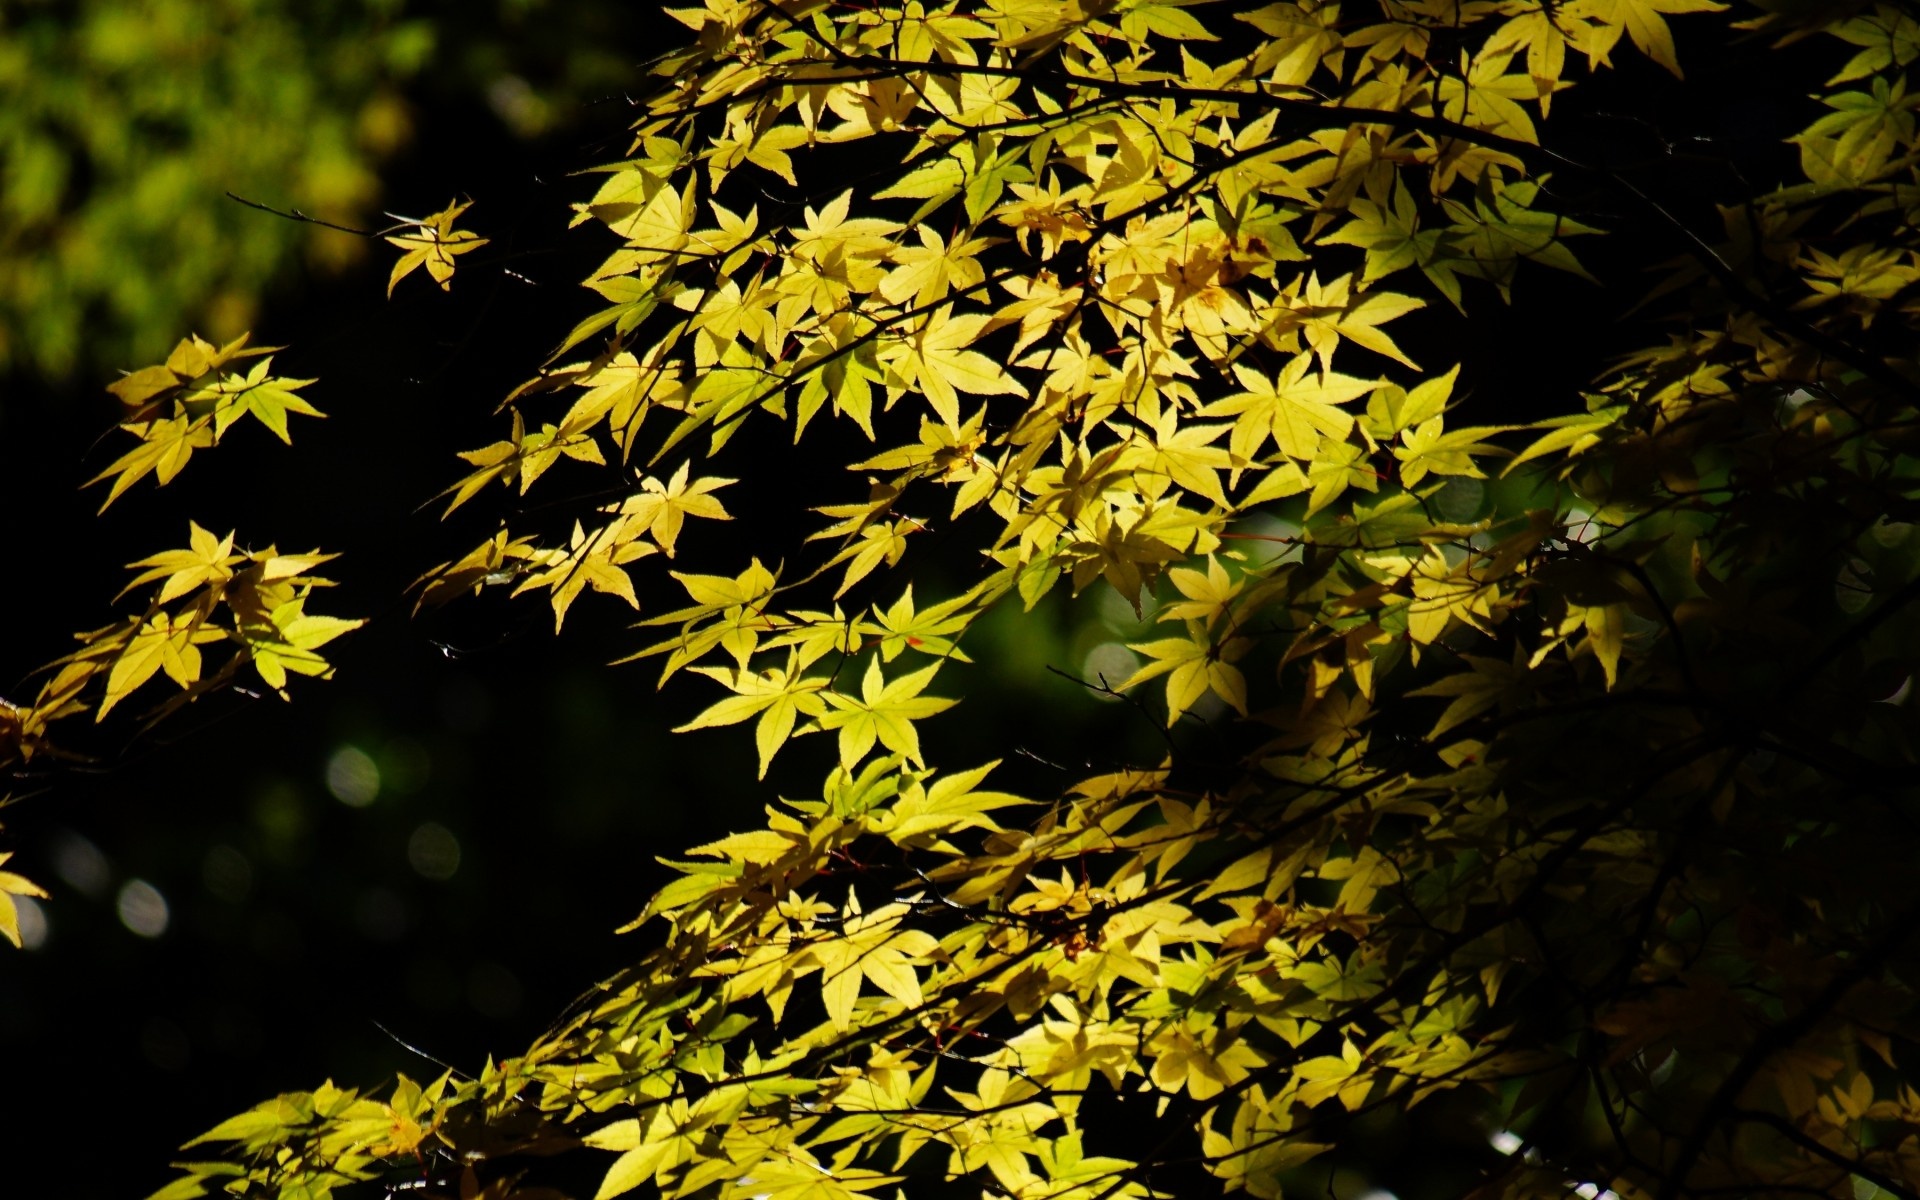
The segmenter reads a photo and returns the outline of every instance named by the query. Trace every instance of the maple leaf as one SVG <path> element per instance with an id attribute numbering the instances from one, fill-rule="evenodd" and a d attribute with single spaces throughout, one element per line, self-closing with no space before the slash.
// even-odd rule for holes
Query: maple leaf
<path id="1" fill-rule="evenodd" d="M 165 396 L 196 376 L 180 374 L 164 365 L 155 365 L 126 373 L 106 389 L 126 404 L 137 409 L 145 407 L 156 397 Z"/>
<path id="2" fill-rule="evenodd" d="M 218 539 L 194 522 L 190 522 L 190 549 L 162 552 L 128 565 L 130 569 L 148 568 L 126 585 L 119 595 L 156 579 L 166 579 L 153 601 L 158 604 L 164 604 L 205 584 L 220 586 L 233 577 L 233 567 L 246 558 L 233 553 L 233 532 Z"/>
<path id="3" fill-rule="evenodd" d="M 833 709 L 818 719 L 822 729 L 839 729 L 839 753 L 842 766 L 850 768 L 870 752 L 876 741 L 895 753 L 923 766 L 918 735 L 912 723 L 950 709 L 958 701 L 921 695 L 939 669 L 938 663 L 887 681 L 882 674 L 878 655 L 869 660 L 858 700 L 837 692 L 823 692 L 823 698 Z"/>
<path id="4" fill-rule="evenodd" d="M 210 374 L 227 363 L 236 359 L 272 353 L 278 347 L 249 347 L 250 333 L 243 333 L 227 344 L 217 347 L 196 334 L 181 339 L 163 364 L 146 367 L 126 374 L 106 388 L 124 404 L 135 410 L 132 419 L 137 420 L 164 399 L 171 398 L 183 386 Z"/>
<path id="5" fill-rule="evenodd" d="M 1224 425 L 1180 424 L 1179 415 L 1168 407 L 1155 427 L 1151 464 L 1146 469 L 1225 508 L 1229 504 L 1217 472 L 1245 465 L 1245 460 L 1236 462 L 1231 452 L 1211 445 L 1235 427 Z"/>
<path id="6" fill-rule="evenodd" d="M 295 392 L 313 383 L 315 379 L 284 379 L 269 376 L 272 358 L 267 356 L 254 365 L 245 377 L 231 376 L 214 390 L 217 396 L 214 412 L 214 433 L 216 441 L 241 416 L 250 413 L 286 444 L 291 444 L 287 418 L 290 413 L 319 417 L 326 416 Z"/>
<path id="7" fill-rule="evenodd" d="M 557 634 L 573 601 L 590 585 L 594 591 L 618 596 L 637 610 L 640 604 L 624 565 L 659 551 L 653 544 L 637 540 L 644 527 L 620 522 L 589 532 L 576 520 L 567 550 L 533 551 L 526 556 L 530 569 L 514 589 L 514 596 L 542 586 L 550 590 Z"/>
<path id="8" fill-rule="evenodd" d="M 114 478 L 101 512 L 138 480 L 154 473 L 161 486 L 171 482 L 196 451 L 215 445 L 233 422 L 250 411 L 284 442 L 289 441 L 287 413 L 325 416 L 294 392 L 315 381 L 283 379 L 270 375 L 273 347 L 249 347 L 247 333 L 218 348 L 196 336 L 181 340 L 165 363 L 129 374 L 108 389 L 134 410 L 122 419 L 120 427 L 141 442 L 88 482 L 86 486 Z M 245 376 L 231 372 L 218 379 L 213 377 L 220 367 L 235 360 L 266 355 Z"/>
<path id="9" fill-rule="evenodd" d="M 1366 250 L 1366 263 L 1361 282 L 1366 284 L 1403 269 L 1415 266 L 1426 268 L 1433 259 L 1443 235 L 1441 230 L 1421 231 L 1418 209 L 1403 181 L 1395 179 L 1391 204 L 1356 197 L 1349 210 L 1351 220 L 1339 229 L 1322 237 L 1320 243 L 1352 245 Z"/>
<path id="10" fill-rule="evenodd" d="M 1008 357 L 1010 361 L 1019 359 L 1022 351 L 1037 342 L 1085 300 L 1081 287 L 1062 288 L 1050 272 L 1043 270 L 1031 279 L 1016 278 L 1001 280 L 1001 286 L 1017 299 L 995 312 L 983 333 L 1017 322 L 1018 335 Z"/>
<path id="11" fill-rule="evenodd" d="M 668 657 L 659 680 L 663 683 L 674 673 L 717 647 L 728 651 L 743 668 L 764 634 L 779 627 L 763 610 L 775 589 L 778 577 L 755 560 L 736 578 L 671 572 L 695 601 L 695 605 L 642 621 L 644 625 L 678 622 L 684 624 L 680 636 L 652 645 L 620 661 L 665 653 Z"/>
<path id="12" fill-rule="evenodd" d="M 848 564 L 841 582 L 833 595 L 836 601 L 857 583 L 883 564 L 892 565 L 898 563 L 907 550 L 907 535 L 922 528 L 920 523 L 908 517 L 897 520 L 872 523 L 861 528 L 838 553 L 826 563 L 828 567 L 844 562 Z"/>
<path id="13" fill-rule="evenodd" d="M 873 265 L 893 249 L 888 237 L 902 229 L 898 223 L 874 217 L 851 217 L 852 192 L 848 189 L 817 211 L 809 205 L 803 212 L 804 226 L 793 231 L 795 253 L 806 259 L 827 267 L 830 272 L 842 273 L 857 260 Z"/>
<path id="14" fill-rule="evenodd" d="M 1571 414 L 1534 423 L 1533 428 L 1544 428 L 1549 430 L 1511 459 L 1502 471 L 1503 478 L 1523 464 L 1550 454 L 1563 454 L 1569 460 L 1601 444 L 1605 432 L 1613 428 L 1627 409 L 1623 406 L 1601 406 L 1586 414 Z"/>
<path id="15" fill-rule="evenodd" d="M 899 265 L 880 280 L 875 292 L 889 303 L 925 307 L 935 304 L 956 288 L 968 288 L 983 281 L 986 275 L 977 258 L 980 254 L 998 243 L 1001 239 L 978 238 L 956 239 L 949 245 L 930 225 L 920 224 L 916 231 L 923 245 L 895 250 L 893 258 Z"/>
<path id="16" fill-rule="evenodd" d="M 982 335 L 992 318 L 987 314 L 952 315 L 951 305 L 943 307 L 922 322 L 910 340 L 895 343 L 880 356 L 898 378 L 901 386 L 919 390 L 945 425 L 954 430 L 961 426 L 959 392 L 975 395 L 1026 395 L 1026 389 L 999 364 L 968 347 Z"/>
<path id="17" fill-rule="evenodd" d="M 964 631 L 972 621 L 966 610 L 968 597 L 961 596 L 916 610 L 911 583 L 893 605 L 883 611 L 876 605 L 872 613 L 881 636 L 878 648 L 883 662 L 892 662 L 904 650 L 910 648 L 929 655 L 965 662 L 971 661 L 951 637 Z"/>
<path id="18" fill-rule="evenodd" d="M 1471 206 L 1449 197 L 1441 205 L 1454 220 L 1443 242 L 1444 256 L 1434 264 L 1460 276 L 1483 279 L 1495 285 L 1504 300 L 1508 298 L 1518 263 L 1523 259 L 1595 281 L 1565 244 L 1565 238 L 1597 232 L 1556 213 L 1533 208 L 1541 184 L 1532 180 L 1497 183 L 1490 176 L 1479 182 Z M 1458 306 L 1457 287 L 1448 294 Z"/>
<path id="19" fill-rule="evenodd" d="M 1207 417 L 1236 416 L 1230 443 L 1232 455 L 1242 462 L 1254 462 L 1269 437 L 1287 457 L 1307 462 L 1315 457 L 1323 438 L 1343 439 L 1353 430 L 1354 416 L 1336 407 L 1375 390 L 1384 381 L 1368 381 L 1332 372 L 1310 375 L 1312 357 L 1306 353 L 1293 356 L 1272 381 L 1243 362 L 1234 364 L 1234 373 L 1246 391 L 1206 405 L 1200 414 Z"/>
<path id="20" fill-rule="evenodd" d="M 828 107 L 847 123 L 842 127 L 821 132 L 820 141 L 842 140 L 897 130 L 919 104 L 918 92 L 908 81 L 900 79 L 879 79 L 849 88 L 834 89 L 827 99 Z"/>
<path id="21" fill-rule="evenodd" d="M 1000 827 L 985 814 L 1002 808 L 1033 803 L 1013 794 L 975 789 L 999 763 L 995 762 L 970 770 L 938 777 L 929 787 L 923 779 L 914 779 L 885 811 L 872 817 L 876 828 L 896 843 L 906 843 L 932 835 L 954 833 L 971 827 L 995 831 Z"/>
<path id="22" fill-rule="evenodd" d="M 1445 432 L 1443 418 L 1436 417 L 1403 434 L 1404 445 L 1393 448 L 1393 453 L 1401 462 L 1401 483 L 1407 487 L 1414 487 L 1430 473 L 1471 478 L 1486 478 L 1473 459 L 1504 454 L 1499 446 L 1484 440 L 1487 436 L 1509 430 L 1512 426 L 1474 427 Z"/>
<path id="23" fill-rule="evenodd" d="M 1726 5 L 1709 0 L 1583 0 L 1580 14 L 1592 23 L 1577 46 L 1594 63 L 1606 63 L 1610 52 L 1624 32 L 1643 54 L 1669 71 L 1677 78 L 1682 76 L 1670 28 L 1664 18 L 1669 15 L 1725 11 Z"/>
<path id="24" fill-rule="evenodd" d="M 740 668 L 695 667 L 693 672 L 705 675 L 726 686 L 736 694 L 711 706 L 689 722 L 676 728 L 676 732 L 736 724 L 758 715 L 755 732 L 760 778 L 764 778 L 768 766 L 782 744 L 792 735 L 799 715 L 821 718 L 828 710 L 818 693 L 827 685 L 827 678 L 803 678 L 793 670 L 793 659 L 790 655 L 788 669 L 771 668 L 757 673 Z"/>
<path id="25" fill-rule="evenodd" d="M 1800 146 L 1803 170 L 1814 184 L 1829 187 L 1861 186 L 1876 179 L 1894 166 L 1903 147 L 1910 151 L 1914 142 L 1915 108 L 1920 105 L 1920 95 L 1909 95 L 1905 78 L 1892 81 L 1875 77 L 1870 92 L 1848 92 L 1822 97 L 1822 102 L 1833 111 L 1790 139 Z"/>
<path id="26" fill-rule="evenodd" d="M 1183 567 L 1175 568 L 1168 572 L 1169 579 L 1185 600 L 1166 604 L 1157 615 L 1158 622 L 1199 620 L 1209 629 L 1228 612 L 1232 602 L 1242 591 L 1245 581 L 1233 580 L 1217 557 L 1208 556 L 1205 572 Z"/>
<path id="27" fill-rule="evenodd" d="M 1451 697 L 1452 699 L 1428 735 L 1432 739 L 1499 704 L 1525 694 L 1529 684 L 1528 674 L 1523 665 L 1485 656 L 1463 655 L 1462 660 L 1472 669 L 1446 676 L 1432 683 L 1408 692 L 1409 696 Z"/>
<path id="28" fill-rule="evenodd" d="M 737 481 L 720 478 L 704 478 L 689 484 L 690 460 L 682 463 L 670 480 L 664 483 L 651 477 L 643 478 L 641 492 L 614 506 L 601 510 L 622 515 L 637 529 L 644 529 L 670 558 L 674 556 L 677 539 L 685 519 L 689 516 L 712 520 L 731 520 L 724 507 L 711 493 Z"/>
<path id="29" fill-rule="evenodd" d="M 346 619 L 306 613 L 304 595 L 279 605 L 271 610 L 265 625 L 243 625 L 242 632 L 254 668 L 266 683 L 284 696 L 288 672 L 308 676 L 323 677 L 332 672 L 332 666 L 315 651 L 338 637 L 365 624 L 364 619 Z"/>
<path id="30" fill-rule="evenodd" d="M 1073 585 L 1076 594 L 1101 577 L 1138 609 L 1142 591 L 1158 573 L 1162 565 L 1182 558 L 1180 530 L 1173 523 L 1176 514 L 1188 512 L 1174 505 L 1126 511 L 1102 503 L 1083 512 L 1073 527 L 1073 539 L 1064 547 L 1062 557 L 1072 561 Z"/>
<path id="31" fill-rule="evenodd" d="M 9 871 L 0 871 L 0 934 L 18 948 L 22 946 L 18 909 L 14 896 L 42 899 L 48 898 L 46 891 L 23 876 Z M 0 864 L 6 863 L 12 856 L 12 852 L 0 852 Z"/>
<path id="32" fill-rule="evenodd" d="M 1560 86 L 1568 46 L 1581 44 L 1591 36 L 1591 21 L 1580 9 L 1571 6 L 1555 11 L 1544 9 L 1516 13 L 1482 47 L 1482 55 L 1496 55 L 1524 49 L 1527 72 L 1536 88 L 1543 118 L 1549 113 L 1552 93 Z"/>
<path id="33" fill-rule="evenodd" d="M 1305 516 L 1310 517 L 1326 508 L 1353 486 L 1369 491 L 1378 491 L 1380 474 L 1370 463 L 1367 449 L 1346 441 L 1321 443 L 1319 454 L 1308 466 L 1306 477 L 1310 492 Z"/>
<path id="34" fill-rule="evenodd" d="M 1251 639 L 1231 636 L 1217 645 L 1200 621 L 1188 620 L 1188 636 L 1128 645 L 1151 660 L 1114 688 L 1121 692 L 1166 673 L 1167 725 L 1175 724 L 1180 716 L 1211 690 L 1243 716 L 1248 715 L 1246 678 L 1232 663 L 1252 650 Z"/>
<path id="35" fill-rule="evenodd" d="M 839 936 L 810 944 L 807 954 L 820 965 L 822 980 L 822 999 L 836 1028 L 847 1029 L 864 979 L 911 1009 L 922 1004 L 922 992 L 911 960 L 933 953 L 939 942 L 921 930 L 899 927 L 910 910 L 903 904 L 891 904 L 867 913 L 861 912 L 856 897 L 849 902 Z"/>
<path id="36" fill-rule="evenodd" d="M 1840 40 L 1862 48 L 1839 72 L 1825 81 L 1828 86 L 1867 77 L 1892 66 L 1904 66 L 1920 56 L 1920 31 L 1909 16 L 1905 16 L 1889 6 L 1881 5 L 1871 14 L 1863 14 L 1828 26 L 1827 31 Z"/>
<path id="37" fill-rule="evenodd" d="M 96 713 L 96 722 L 103 720 L 114 707 L 158 672 L 162 671 L 180 687 L 187 688 L 201 677 L 202 661 L 198 644 L 225 637 L 224 632 L 210 628 L 190 616 L 177 623 L 169 613 L 159 612 L 139 627 L 116 657 L 106 683 L 106 690 Z"/>
<path id="38" fill-rule="evenodd" d="M 86 483 L 88 487 L 111 477 L 114 481 L 99 511 L 103 512 L 132 485 L 152 472 L 162 486 L 171 481 L 186 464 L 195 450 L 213 446 L 215 436 L 208 420 L 181 415 L 147 422 L 143 425 L 125 427 L 141 439 L 139 444 Z"/>
<path id="39" fill-rule="evenodd" d="M 509 438 L 475 450 L 460 452 L 458 456 L 477 469 L 442 491 L 440 495 L 452 494 L 452 498 L 443 513 L 443 517 L 463 505 L 489 483 L 497 481 L 508 483 L 521 473 L 524 443 L 527 436 L 523 416 L 516 409 Z"/>
<path id="40" fill-rule="evenodd" d="M 442 604 L 463 592 L 476 592 L 489 583 L 515 582 L 537 550 L 530 538 L 512 538 L 507 530 L 503 528 L 492 537 L 458 560 L 441 564 L 414 581 L 409 590 L 420 590 L 416 609 Z"/>
<path id="41" fill-rule="evenodd" d="M 1425 644 L 1435 641 L 1445 632 L 1451 620 L 1458 619 L 1476 628 L 1487 629 L 1495 606 L 1500 601 L 1499 578 L 1490 578 L 1477 558 L 1468 557 L 1451 566 L 1438 551 L 1430 551 L 1418 560 L 1412 571 L 1413 599 L 1408 608 L 1408 635 L 1416 643 Z"/>
<path id="42" fill-rule="evenodd" d="M 488 240 L 469 231 L 453 229 L 454 224 L 471 205 L 470 201 L 465 203 L 450 202 L 449 206 L 417 222 L 411 222 L 412 232 L 384 238 L 388 242 L 404 251 L 390 273 L 388 292 L 389 298 L 400 280 L 424 265 L 431 278 L 445 290 L 450 290 L 450 282 L 456 268 L 456 257 L 488 244 Z"/>
<path id="43" fill-rule="evenodd" d="M 1343 338 L 1410 367 L 1414 365 L 1378 326 L 1426 306 L 1424 301 L 1394 293 L 1372 292 L 1354 293 L 1351 275 L 1341 275 L 1323 286 L 1315 272 L 1303 282 L 1298 280 L 1279 296 L 1267 314 L 1266 334 L 1284 343 L 1296 332 L 1304 335 L 1310 348 L 1318 356 L 1323 373 L 1330 371 L 1331 356 Z"/>
<path id="44" fill-rule="evenodd" d="M 589 390 L 575 402 L 561 423 L 562 428 L 579 434 L 591 430 L 604 418 L 618 439 L 624 455 L 630 453 L 646 413 L 654 402 L 672 399 L 682 391 L 678 364 L 642 361 L 629 351 L 621 350 L 601 360 L 564 369 L 574 384 Z"/>

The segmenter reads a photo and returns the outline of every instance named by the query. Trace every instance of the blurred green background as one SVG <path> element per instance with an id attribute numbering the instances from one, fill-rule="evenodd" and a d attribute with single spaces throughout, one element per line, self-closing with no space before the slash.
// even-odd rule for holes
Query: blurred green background
<path id="1" fill-rule="evenodd" d="M 539 139 L 566 127 L 586 101 L 620 89 L 639 50 L 626 4 L 516 0 L 431 4 L 392 0 L 5 0 L 0 15 L 0 366 L 60 380 L 155 356 L 191 326 L 220 339 L 254 324 L 268 298 L 294 296 L 298 269 L 329 276 L 355 264 L 368 250 L 361 238 L 267 219 L 221 199 L 223 190 L 349 225 L 381 223 L 382 173 L 424 137 Z M 469 108 L 464 128 L 420 127 L 422 107 Z"/>

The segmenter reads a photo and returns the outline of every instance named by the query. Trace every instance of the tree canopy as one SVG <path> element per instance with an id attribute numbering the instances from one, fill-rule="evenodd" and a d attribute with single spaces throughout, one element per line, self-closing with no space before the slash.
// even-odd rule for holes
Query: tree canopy
<path id="1" fill-rule="evenodd" d="M 609 648 L 688 696 L 688 754 L 752 755 L 768 787 L 765 824 L 665 858 L 676 874 L 631 924 L 635 958 L 519 1052 L 383 1088 L 324 1086 L 271 1099 L 199 1136 L 163 1197 L 393 1194 L 488 1197 L 976 1195 L 1057 1200 L 1316 1190 L 1385 1135 L 1427 1148 L 1421 1196 L 1913 1195 L 1920 1188 L 1913 708 L 1920 165 L 1907 81 L 1920 23 L 1905 7 L 1656 0 L 709 2 L 634 91 L 633 141 L 573 209 L 608 251 L 551 359 L 503 395 L 497 440 L 464 452 L 439 501 L 486 531 L 415 585 L 422 609 L 493 591 L 540 597 L 559 632 L 582 603 L 637 608 L 639 638 Z M 244 678 L 327 673 L 321 648 L 356 622 L 306 611 L 325 555 L 255 551 L 195 524 L 190 545 L 134 564 L 149 602 L 50 670 L 38 700 L 1 710 L 0 757 L 58 755 L 65 729 L 146 703 L 149 721 Z M 1118 733 L 1067 764 L 929 752 L 938 719 L 997 665 L 979 631 L 1059 598 L 1120 597 L 1145 629 L 1075 672 L 1119 728 L 1152 725 L 1150 751 Z M 107 504 L 149 494 L 249 415 L 286 440 L 326 385 L 279 375 L 263 349 L 187 339 L 167 362 L 119 380 L 125 453 L 100 475 Z M 1771 178 L 1697 154 L 1620 94 L 1690 96 L 1683 73 L 1757 41 L 1810 99 Z M 1576 395 L 1458 363 L 1463 335 L 1557 274 L 1608 285 L 1606 320 L 1567 320 L 1567 353 L 1608 365 Z M 486 253 L 485 208 L 457 201 L 397 232 L 390 292 L 451 286 Z M 792 445 L 779 459 L 741 450 L 765 428 Z M 734 497 L 751 489 L 784 511 L 750 520 Z"/>

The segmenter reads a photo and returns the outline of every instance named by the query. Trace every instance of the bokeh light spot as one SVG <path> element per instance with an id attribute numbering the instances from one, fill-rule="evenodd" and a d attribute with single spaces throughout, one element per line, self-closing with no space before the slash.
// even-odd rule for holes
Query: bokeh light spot
<path id="1" fill-rule="evenodd" d="M 326 786 L 334 797 L 350 807 L 361 808 L 370 805 L 379 795 L 381 783 L 380 769 L 370 755 L 353 745 L 343 745 L 330 756 L 325 769 Z"/>
<path id="2" fill-rule="evenodd" d="M 148 882 L 135 877 L 121 887 L 116 900 L 116 912 L 121 922 L 128 930 L 143 938 L 158 938 L 166 932 L 170 918 L 169 906 L 163 894 Z"/>
<path id="3" fill-rule="evenodd" d="M 64 882 L 88 898 L 99 898 L 106 893 L 111 883 L 112 872 L 110 862 L 96 844 L 77 833 L 66 833 L 59 838 L 52 851 L 51 860 L 55 874 Z"/>
<path id="4" fill-rule="evenodd" d="M 17 895 L 13 897 L 16 912 L 17 930 L 22 948 L 29 951 L 41 949 L 46 943 L 50 930 L 45 908 L 32 897 Z"/>
<path id="5" fill-rule="evenodd" d="M 1091 688 L 1096 689 L 1092 694 L 1103 700 L 1118 699 L 1111 692 L 1129 679 L 1140 666 L 1138 655 L 1119 642 L 1108 642 L 1097 646 L 1086 655 L 1081 667 L 1081 677 Z"/>
<path id="6" fill-rule="evenodd" d="M 451 879 L 458 869 L 461 861 L 461 847 L 456 837 L 445 826 L 429 821 L 417 827 L 409 838 L 407 849 L 408 861 L 416 872 L 428 880 L 442 881 Z"/>

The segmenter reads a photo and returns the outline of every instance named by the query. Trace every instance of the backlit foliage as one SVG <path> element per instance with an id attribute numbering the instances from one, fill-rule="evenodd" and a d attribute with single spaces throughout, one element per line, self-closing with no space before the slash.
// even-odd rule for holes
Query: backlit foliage
<path id="1" fill-rule="evenodd" d="M 296 393 L 314 381 L 272 377 L 272 348 L 248 348 L 249 334 L 218 348 L 196 335 L 180 342 L 165 363 L 130 373 L 107 389 L 127 408 L 119 427 L 140 441 L 89 483 L 113 480 L 101 511 L 149 472 L 164 486 L 187 464 L 195 450 L 215 446 L 234 423 L 251 414 L 284 442 L 290 442 L 288 415 L 324 416 Z M 259 358 L 247 372 L 221 369 L 248 358 Z"/>
<path id="2" fill-rule="evenodd" d="M 485 246 L 488 241 L 469 231 L 454 229 L 454 224 L 470 204 L 452 203 L 446 208 L 418 222 L 412 222 L 406 232 L 384 239 L 404 252 L 392 268 L 388 288 L 389 297 L 402 278 L 424 265 L 431 279 L 444 290 L 450 289 L 457 256 Z"/>
<path id="3" fill-rule="evenodd" d="M 90 714 L 97 725 L 130 697 L 165 677 L 178 689 L 139 716 L 143 730 L 201 697 L 225 690 L 250 691 L 262 684 L 286 699 L 289 674 L 325 678 L 333 670 L 319 649 L 362 623 L 306 610 L 313 591 L 333 585 L 314 570 L 338 556 L 317 551 L 283 554 L 274 546 L 252 551 L 237 545 L 234 531 L 220 536 L 189 522 L 188 544 L 127 565 L 136 574 L 116 599 L 151 588 L 143 606 L 105 626 L 73 635 L 80 648 L 38 669 L 34 699 L 18 704 L 0 696 L 0 772 L 19 779 L 52 761 L 86 760 L 53 725 Z M 272 348 L 250 347 L 244 334 L 220 348 L 195 335 L 181 341 L 164 363 L 129 373 L 108 388 L 127 410 L 119 426 L 140 442 L 91 482 L 113 479 L 106 505 L 151 472 L 162 486 L 178 475 L 194 451 L 216 445 L 234 422 L 251 415 L 286 442 L 288 414 L 322 415 L 296 393 L 314 381 L 271 376 Z M 44 895 L 34 884 L 15 874 L 0 871 L 0 936 L 20 944 L 13 895 Z M 226 369 L 249 359 L 257 360 L 248 370 Z"/>
<path id="4" fill-rule="evenodd" d="M 444 1197 L 970 1195 L 1085 1200 L 1326 1188 L 1316 1166 L 1382 1111 L 1468 1130 L 1469 1183 L 1490 1196 L 1912 1195 L 1920 1183 L 1914 972 L 1912 624 L 1918 174 L 1907 77 L 1920 28 L 1898 5 L 1728 7 L 1701 0 L 711 2 L 679 13 L 694 42 L 656 65 L 627 161 L 607 165 L 576 219 L 611 232 L 610 255 L 585 283 L 605 305 L 578 323 L 449 490 L 453 509 L 570 474 L 600 483 L 569 532 L 507 527 L 421 581 L 423 603 L 490 588 L 546 593 L 558 625 L 588 587 L 643 608 L 643 658 L 710 704 L 686 728 L 751 726 L 762 774 L 795 738 L 830 735 L 831 774 L 770 797 L 766 825 L 690 850 L 634 924 L 648 948 L 519 1055 L 380 1095 L 328 1087 L 275 1099 L 208 1132 L 165 1195 L 326 1196 L 362 1180 Z M 1690 231 L 1617 174 L 1538 145 L 1557 96 L 1638 55 L 1678 77 L 1689 46 L 1740 34 L 1842 48 L 1797 147 L 1799 178 L 1756 182 L 1716 231 Z M 1131 678 L 1086 681 L 1146 707 L 1168 730 L 1163 759 L 1097 764 L 1059 790 L 1001 790 L 1009 765 L 932 762 L 922 733 L 967 687 L 968 633 L 995 606 L 1032 606 L 1053 589 L 1117 592 L 1154 623 Z M 1661 332 L 1576 397 L 1546 396 L 1526 427 L 1466 422 L 1470 373 L 1408 350 L 1610 251 L 1604 216 L 1557 212 L 1568 180 L 1686 249 L 1652 285 Z M 813 536 L 709 575 L 672 566 L 722 519 L 729 444 L 747 423 L 785 423 L 803 456 L 847 430 L 866 442 L 840 495 L 790 497 L 817 515 Z M 939 594 L 905 574 L 947 528 L 980 553 L 973 579 Z"/>

